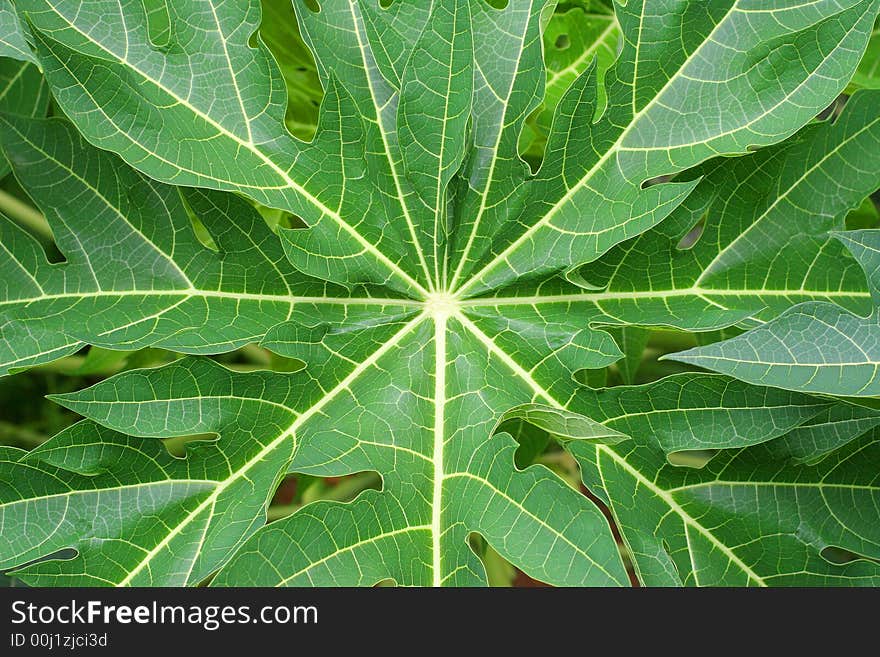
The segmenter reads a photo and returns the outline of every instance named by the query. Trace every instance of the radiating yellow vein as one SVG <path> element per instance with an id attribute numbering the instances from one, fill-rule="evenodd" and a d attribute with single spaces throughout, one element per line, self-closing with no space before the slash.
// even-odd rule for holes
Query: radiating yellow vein
<path id="1" fill-rule="evenodd" d="M 6 96 L 16 83 L 23 75 L 29 65 L 27 62 L 21 62 L 18 70 L 15 75 L 8 79 L 5 86 L 0 93 L 0 101 Z"/>
<path id="2" fill-rule="evenodd" d="M 449 288 L 454 290 L 462 273 L 478 233 L 481 221 L 485 210 L 489 192 L 492 186 L 494 173 L 498 158 L 498 149 L 505 125 L 504 119 L 506 115 L 511 94 L 518 77 L 519 69 L 512 77 L 504 98 L 500 100 L 502 105 L 499 119 L 500 123 L 492 150 L 492 155 L 487 174 L 486 183 L 481 195 L 481 201 L 472 225 L 467 242 L 457 265 L 450 283 Z M 532 19 L 530 6 L 530 11 L 526 15 L 525 23 L 522 28 L 517 54 L 515 60 L 519 62 L 525 47 L 525 36 Z M 486 83 L 489 86 L 487 78 Z"/>
<path id="3" fill-rule="evenodd" d="M 613 459 L 634 478 L 667 504 L 687 524 L 702 534 L 752 579 L 761 586 L 767 585 L 763 579 L 746 564 L 725 544 L 681 507 L 668 492 L 649 480 L 612 449 L 605 445 L 597 444 L 595 450 L 606 454 Z M 531 375 L 508 354 L 495 344 L 493 340 L 479 329 L 473 322 L 463 315 L 459 314 L 455 317 L 486 347 L 489 352 L 500 360 L 529 386 L 537 397 L 541 397 L 554 407 L 561 409 L 565 407 L 539 384 L 535 381 Z"/>
<path id="4" fill-rule="evenodd" d="M 427 295 L 427 290 L 344 220 L 338 213 L 324 204 L 296 181 L 283 169 L 251 142 L 240 138 L 203 112 L 126 59 L 122 58 L 98 41 L 59 11 L 54 5 L 48 4 L 49 8 L 72 29 L 100 49 L 140 76 L 216 129 L 221 134 L 236 142 L 240 147 L 254 154 L 283 180 L 286 186 L 293 190 L 301 197 L 316 208 L 324 215 L 329 217 L 358 242 L 364 249 L 406 283 L 420 293 Z M 117 127 L 118 131 L 148 153 L 151 152 L 135 141 L 126 133 Z M 76 76 L 59 60 L 60 64 L 65 67 L 75 80 Z M 92 99 L 97 108 L 101 106 Z"/>
<path id="5" fill-rule="evenodd" d="M 275 295 L 239 292 L 229 292 L 218 290 L 204 290 L 196 288 L 181 288 L 165 290 L 128 290 L 124 291 L 104 290 L 80 292 L 54 293 L 20 299 L 11 299 L 0 301 L 0 307 L 7 305 L 27 305 L 39 302 L 66 299 L 72 299 L 142 297 L 173 297 L 182 296 L 196 298 L 211 298 L 228 299 L 236 301 L 252 301 L 285 304 L 348 305 L 370 305 L 416 307 L 422 306 L 421 302 L 409 299 L 362 297 L 330 297 Z"/>
<path id="6" fill-rule="evenodd" d="M 457 294 L 462 296 L 474 285 L 480 282 L 485 274 L 491 271 L 551 221 L 560 209 L 564 207 L 579 191 L 585 187 L 592 178 L 620 148 L 632 129 L 639 121 L 654 105 L 667 89 L 677 78 L 673 74 L 655 95 L 639 112 L 635 113 L 629 123 L 616 140 L 597 161 L 550 209 L 543 217 L 524 232 L 475 274 L 462 287 L 457 290 Z M 679 67 L 678 72 L 683 70 L 701 53 L 702 45 L 712 40 L 715 33 L 725 22 L 727 18 L 732 12 L 731 7 L 713 28 L 703 41 L 700 47 L 695 48 Z"/>
<path id="7" fill-rule="evenodd" d="M 342 392 L 348 390 L 353 381 L 376 364 L 379 359 L 392 349 L 419 324 L 424 320 L 425 314 L 420 314 L 403 327 L 385 343 L 357 366 L 341 381 L 311 407 L 296 418 L 289 427 L 276 438 L 269 442 L 250 459 L 217 486 L 208 498 L 192 511 L 186 515 L 180 523 L 149 551 L 118 585 L 123 586 L 128 585 L 138 573 L 144 569 L 173 539 L 177 535 L 203 511 L 210 507 L 226 489 L 243 476 L 253 467 L 288 439 L 293 439 L 296 431 L 306 422 Z"/>
<path id="8" fill-rule="evenodd" d="M 446 374 L 447 364 L 446 345 L 447 315 L 439 314 L 434 317 L 435 335 L 435 363 L 434 420 L 433 475 L 432 514 L 432 527 L 433 587 L 441 586 L 443 578 L 441 569 L 442 565 L 441 552 L 442 522 L 442 496 L 444 473 L 445 410 L 446 400 Z"/>
<path id="9" fill-rule="evenodd" d="M 371 544 L 386 538 L 402 534 L 423 531 L 430 531 L 432 526 L 426 525 L 413 525 L 378 534 L 364 539 L 338 549 L 318 560 L 310 563 L 304 568 L 281 580 L 275 585 L 277 587 L 284 586 L 291 580 L 321 564 L 325 563 L 340 554 L 351 552 L 361 546 Z"/>
<path id="10" fill-rule="evenodd" d="M 435 287 L 420 243 L 414 225 L 402 188 L 399 173 L 389 143 L 382 111 L 377 100 L 372 77 L 366 58 L 366 46 L 362 37 L 360 15 L 356 13 L 354 3 L 349 0 L 349 6 L 355 27 L 355 35 L 357 39 L 365 74 L 371 97 L 376 113 L 377 122 L 385 153 L 394 182 L 397 195 L 418 258 L 430 291 L 434 291 Z"/>
<path id="11" fill-rule="evenodd" d="M 693 286 L 687 288 L 659 290 L 648 290 L 636 292 L 589 292 L 553 295 L 518 296 L 502 297 L 484 297 L 459 300 L 461 307 L 486 307 L 516 305 L 537 305 L 555 303 L 597 302 L 617 300 L 662 299 L 678 297 L 701 296 L 738 297 L 742 296 L 769 297 L 795 297 L 802 296 L 817 297 L 870 298 L 870 293 L 865 291 L 830 290 L 745 288 L 739 289 L 712 289 Z"/>

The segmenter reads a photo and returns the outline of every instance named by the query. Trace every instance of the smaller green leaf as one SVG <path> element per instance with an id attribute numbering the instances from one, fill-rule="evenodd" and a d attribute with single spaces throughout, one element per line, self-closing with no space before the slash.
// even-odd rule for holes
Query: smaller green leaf
<path id="1" fill-rule="evenodd" d="M 770 385 L 791 390 L 857 397 L 880 395 L 880 263 L 880 230 L 874 229 L 834 234 L 851 252 L 865 272 L 875 305 L 875 311 L 867 317 L 856 315 L 834 304 L 822 302 L 809 302 L 798 305 L 766 324 L 726 341 L 699 347 L 668 356 L 672 359 L 715 370 L 758 385 Z"/>
<path id="2" fill-rule="evenodd" d="M 27 42 L 25 29 L 17 14 L 10 0 L 0 0 L 0 57 L 7 57 L 26 62 L 36 63 L 36 59 L 31 52 Z"/>
<path id="3" fill-rule="evenodd" d="M 552 121 L 553 114 L 565 91 L 595 58 L 600 82 L 597 89 L 598 106 L 603 107 L 605 103 L 604 73 L 613 64 L 617 51 L 617 42 L 620 37 L 619 30 L 613 12 L 609 9 L 575 7 L 553 14 L 546 26 L 543 37 L 547 78 L 544 99 L 540 108 L 528 119 L 520 146 L 527 156 L 539 157 L 542 153 Z"/>
<path id="4" fill-rule="evenodd" d="M 36 65 L 25 61 L 0 56 L 0 112 L 36 117 L 44 117 L 48 110 L 50 98 L 49 89 Z M 9 173 L 10 167 L 4 156 L 0 152 L 0 178 Z M 0 13 L 0 22 L 4 19 Z"/>
<path id="5" fill-rule="evenodd" d="M 580 414 L 564 409 L 536 403 L 517 406 L 504 413 L 499 424 L 514 419 L 521 419 L 547 432 L 560 441 L 567 441 L 576 440 L 591 443 L 613 444 L 626 440 L 628 436 Z"/>
<path id="6" fill-rule="evenodd" d="M 597 390 L 588 389 L 580 392 L 571 407 L 621 434 L 656 444 L 667 454 L 687 450 L 724 449 L 737 448 L 758 444 L 786 434 L 830 406 L 832 401 L 774 388 L 754 386 L 725 376 L 697 373 L 682 373 L 640 386 L 619 386 Z"/>
<path id="7" fill-rule="evenodd" d="M 445 251 L 450 227 L 446 225 L 446 190 L 455 173 L 459 170 L 468 151 L 468 130 L 474 87 L 474 58 L 469 0 L 448 0 L 433 5 L 431 14 L 403 72 L 397 121 L 398 137 L 403 157 L 404 169 L 420 200 L 415 213 L 416 222 L 421 228 L 420 242 L 429 262 L 433 262 L 435 282 L 447 276 L 442 268 L 447 258 Z"/>
<path id="8" fill-rule="evenodd" d="M 867 48 L 851 81 L 850 88 L 858 89 L 861 88 L 880 88 L 880 20 L 875 25 L 870 37 Z"/>
<path id="9" fill-rule="evenodd" d="M 877 410 L 849 403 L 840 403 L 823 410 L 817 415 L 785 435 L 769 444 L 767 449 L 779 457 L 790 458 L 796 463 L 814 463 L 872 429 L 880 425 L 880 414 Z"/>

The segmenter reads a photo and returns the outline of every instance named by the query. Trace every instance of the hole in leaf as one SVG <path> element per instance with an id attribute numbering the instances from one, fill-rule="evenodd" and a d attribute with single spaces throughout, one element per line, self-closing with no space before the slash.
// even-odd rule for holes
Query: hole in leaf
<path id="1" fill-rule="evenodd" d="M 59 264 L 67 262 L 66 258 L 58 248 L 56 244 L 53 242 L 50 244 L 45 245 L 45 252 L 47 261 L 52 264 Z"/>
<path id="2" fill-rule="evenodd" d="M 321 10 L 320 5 L 316 0 L 303 0 L 305 5 L 311 12 L 316 13 L 320 13 Z"/>
<path id="3" fill-rule="evenodd" d="M 519 418 L 506 421 L 499 426 L 496 433 L 509 433 L 518 443 L 514 458 L 516 468 L 521 470 L 534 463 L 539 456 L 546 450 L 550 441 L 549 433 Z"/>
<path id="4" fill-rule="evenodd" d="M 733 326 L 714 331 L 698 332 L 693 335 L 698 346 L 703 346 L 730 339 L 742 334 L 746 330 Z"/>
<path id="5" fill-rule="evenodd" d="M 292 504 L 295 500 L 298 493 L 301 494 L 300 485 L 300 480 L 303 480 L 303 489 L 307 488 L 310 482 L 317 479 L 306 476 L 288 475 L 281 481 L 276 490 L 271 501 L 271 505 L 285 505 Z"/>
<path id="6" fill-rule="evenodd" d="M 560 34 L 557 38 L 554 43 L 554 47 L 558 50 L 563 51 L 569 48 L 571 44 L 570 39 L 568 34 Z"/>
<path id="7" fill-rule="evenodd" d="M 694 469 L 700 469 L 706 466 L 718 452 L 720 450 L 680 450 L 682 451 L 673 452 L 667 455 L 667 459 L 670 464 L 677 467 L 686 467 Z"/>
<path id="8" fill-rule="evenodd" d="M 277 226 L 292 229 L 304 229 L 308 228 L 308 224 L 304 220 L 297 216 L 287 212 L 285 212 L 280 215 Z"/>
<path id="9" fill-rule="evenodd" d="M 310 503 L 322 500 L 338 502 L 349 502 L 368 490 L 381 490 L 382 482 L 380 475 L 374 471 L 366 471 L 339 477 L 320 477 L 302 474 L 290 475 L 283 479 L 274 493 L 267 514 L 268 522 L 273 522 L 287 517 Z"/>
<path id="10" fill-rule="evenodd" d="M 489 587 L 509 587 L 513 586 L 519 572 L 514 566 L 491 547 L 488 542 L 480 534 L 473 532 L 467 538 L 469 546 L 484 565 Z"/>
<path id="11" fill-rule="evenodd" d="M 662 175 L 647 180 L 642 183 L 641 188 L 646 189 L 655 185 L 664 183 L 668 182 L 672 179 L 672 175 Z"/>
<path id="12" fill-rule="evenodd" d="M 23 571 L 22 575 L 26 577 L 28 568 L 33 568 L 45 563 L 54 564 L 58 564 L 75 560 L 79 555 L 78 550 L 73 548 L 63 548 L 45 556 L 39 557 L 17 567 Z M 0 583 L 6 586 L 17 586 L 21 585 L 28 586 L 23 580 L 17 578 L 14 573 L 9 575 L 7 580 L 5 575 L 0 575 Z M 47 572 L 44 569 L 43 573 Z"/>
<path id="13" fill-rule="evenodd" d="M 606 367 L 601 368 L 589 369 L 580 369 L 574 372 L 573 379 L 580 384 L 592 388 L 601 388 L 606 387 L 608 372 Z"/>
<path id="14" fill-rule="evenodd" d="M 676 249 L 682 251 L 691 249 L 698 241 L 702 235 L 705 229 L 705 219 L 701 218 L 699 222 L 692 227 L 679 241 L 676 246 Z"/>
<path id="15" fill-rule="evenodd" d="M 835 546 L 827 546 L 821 550 L 820 555 L 827 561 L 835 565 L 845 565 L 857 561 L 878 561 L 844 548 Z"/>
<path id="16" fill-rule="evenodd" d="M 840 94 L 831 104 L 818 114 L 816 118 L 821 121 L 831 119 L 836 119 L 842 111 L 848 98 L 846 95 Z"/>
<path id="17" fill-rule="evenodd" d="M 78 551 L 73 548 L 64 548 L 38 559 L 27 565 L 31 565 L 46 561 L 66 561 L 74 559 L 78 556 Z"/>
<path id="18" fill-rule="evenodd" d="M 275 354 L 256 344 L 252 343 L 241 347 L 233 351 L 215 356 L 214 359 L 222 363 L 225 367 L 239 371 L 250 371 L 257 370 L 274 369 L 274 360 Z"/>
<path id="19" fill-rule="evenodd" d="M 509 0 L 485 0 L 486 4 L 487 4 L 494 9 L 499 10 L 505 9 L 509 5 Z"/>
<path id="20" fill-rule="evenodd" d="M 396 1 L 394 0 L 380 0 L 380 7 L 383 9 L 387 9 L 391 7 L 391 5 Z"/>
<path id="21" fill-rule="evenodd" d="M 47 395 L 71 392 L 96 382 L 95 377 L 81 377 L 68 375 L 64 366 L 72 361 L 75 366 L 84 360 L 85 348 L 76 355 L 57 361 L 46 367 L 12 369 L 9 376 L 0 379 L 0 406 L 3 410 L 0 420 L 0 444 L 30 450 L 46 441 L 49 437 L 81 419 L 78 414 L 46 399 Z"/>
<path id="22" fill-rule="evenodd" d="M 264 0 L 259 35 L 264 47 L 269 49 L 279 66 L 287 91 L 287 101 L 285 120 L 288 130 L 297 138 L 308 142 L 313 138 L 318 119 L 318 108 L 323 95 L 323 89 L 313 54 L 302 37 L 297 14 L 291 1 L 268 2 Z M 309 11 L 315 12 L 320 11 L 319 4 L 311 0 L 302 0 Z"/>
<path id="23" fill-rule="evenodd" d="M 162 442 L 168 452 L 173 456 L 184 458 L 188 458 L 188 451 L 191 449 L 198 449 L 200 445 L 195 443 L 203 445 L 216 444 L 219 437 L 216 433 L 204 433 L 185 436 L 178 436 L 162 439 Z"/>
<path id="24" fill-rule="evenodd" d="M 13 175 L 8 175 L 0 183 L 0 191 L 5 197 L 5 202 L 8 206 L 6 213 L 8 218 L 13 219 L 16 226 L 30 235 L 40 243 L 44 250 L 47 261 L 53 264 L 66 262 L 66 258 L 55 244 L 53 232 L 47 220 L 29 196 L 21 187 Z"/>
<path id="25" fill-rule="evenodd" d="M 874 197 L 870 196 L 865 198 L 859 207 L 851 210 L 848 214 L 845 220 L 845 225 L 847 230 L 873 229 L 880 227 L 880 205 L 875 201 Z"/>

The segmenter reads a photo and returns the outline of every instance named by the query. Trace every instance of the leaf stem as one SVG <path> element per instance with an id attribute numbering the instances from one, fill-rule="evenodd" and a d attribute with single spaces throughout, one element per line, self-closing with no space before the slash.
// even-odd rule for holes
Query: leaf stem
<path id="1" fill-rule="evenodd" d="M 72 355 L 63 357 L 53 361 L 39 364 L 28 369 L 32 370 L 46 372 L 58 373 L 66 375 L 72 375 L 84 365 L 86 359 L 85 356 Z M 108 369 L 108 374 L 115 373 L 117 368 Z"/>
<path id="2" fill-rule="evenodd" d="M 42 238 L 52 241 L 54 237 L 50 227 L 44 216 L 37 210 L 8 192 L 4 190 L 0 189 L 0 212 L 2 212 L 15 221 L 36 234 Z"/>

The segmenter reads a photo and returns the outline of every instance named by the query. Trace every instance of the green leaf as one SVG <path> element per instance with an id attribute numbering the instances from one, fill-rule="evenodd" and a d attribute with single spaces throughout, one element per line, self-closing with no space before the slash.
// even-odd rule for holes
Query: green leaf
<path id="1" fill-rule="evenodd" d="M 17 114 L 36 117 L 44 117 L 48 110 L 50 96 L 48 87 L 36 66 L 28 62 L 4 57 L 0 57 L 0 112 Z M 0 178 L 9 173 L 10 169 L 4 157 L 0 156 Z"/>
<path id="2" fill-rule="evenodd" d="M 542 105 L 547 77 L 541 32 L 550 8 L 544 0 L 424 3 L 335 0 L 294 4 L 300 35 L 313 54 L 323 97 L 312 141 L 290 134 L 287 88 L 298 85 L 267 48 L 281 39 L 261 18 L 259 0 L 138 3 L 17 0 L 16 8 L 31 28 L 35 52 L 64 120 L 5 116 L 0 141 L 20 185 L 46 215 L 64 262 L 50 264 L 39 243 L 9 222 L 2 223 L 0 322 L 4 372 L 47 362 L 88 345 L 119 351 L 153 347 L 209 356 L 255 343 L 299 368 L 292 372 L 233 372 L 205 358 L 186 357 L 154 369 L 128 371 L 54 399 L 86 419 L 29 453 L 4 448 L 0 518 L 0 566 L 30 583 L 213 585 L 482 585 L 490 578 L 473 546 L 554 585 L 625 585 L 629 580 L 608 520 L 591 500 L 543 465 L 529 465 L 550 435 L 580 464 L 585 485 L 608 503 L 645 584 L 877 584 L 877 476 L 866 457 L 877 451 L 871 413 L 834 400 L 692 371 L 642 386 L 593 390 L 616 361 L 630 380 L 649 326 L 761 332 L 803 300 L 859 313 L 871 304 L 863 273 L 838 240 L 859 241 L 864 233 L 843 233 L 846 214 L 877 188 L 878 92 L 857 92 L 835 120 L 814 120 L 847 87 L 880 10 L 877 0 L 789 2 L 758 9 L 745 2 L 616 3 L 620 55 L 579 60 Z M 265 510 L 283 476 L 340 477 L 361 473 L 382 481 L 349 502 L 319 499 L 267 525 Z M 517 150 L 528 116 L 553 106 L 541 168 L 534 175 Z M 672 466 L 668 453 L 722 449 L 703 469 Z M 822 556 L 827 547 L 850 551 L 858 560 L 836 564 Z M 171 458 L 159 439 L 187 442 L 186 458 Z M 524 457 L 506 427 L 526 424 Z M 278 210 L 271 230 L 253 204 Z"/>
<path id="3" fill-rule="evenodd" d="M 874 27 L 865 53 L 854 75 L 851 83 L 851 87 L 857 88 L 880 88 L 880 21 Z"/>
<path id="4" fill-rule="evenodd" d="M 613 12 L 610 8 L 598 7 L 573 8 L 552 15 L 548 23 L 543 36 L 547 77 L 544 98 L 541 106 L 529 119 L 520 142 L 520 148 L 527 156 L 542 157 L 547 135 L 550 130 L 554 112 L 565 92 L 595 58 L 597 69 L 597 78 L 601 82 L 607 69 L 614 63 L 620 33 Z M 600 83 L 597 88 L 597 103 L 599 107 L 605 106 L 604 85 Z M 527 145 L 522 142 L 529 140 Z"/>
<path id="5" fill-rule="evenodd" d="M 875 469 L 869 465 L 877 459 L 880 441 L 875 431 L 814 466 L 780 466 L 768 445 L 721 454 L 700 470 L 670 466 L 661 455 L 651 455 L 650 450 L 631 442 L 628 450 L 619 447 L 596 450 L 595 462 L 608 494 L 614 501 L 614 515 L 633 556 L 639 579 L 647 585 L 756 586 L 812 585 L 875 586 L 880 582 L 880 540 L 875 509 L 880 497 L 880 483 Z M 835 563 L 826 558 L 827 550 L 838 548 L 855 555 L 849 563 Z"/>
<path id="6" fill-rule="evenodd" d="M 31 366 L 77 351 L 84 343 L 118 349 L 135 349 L 154 345 L 187 353 L 219 353 L 261 339 L 271 326 L 288 319 L 297 302 L 347 305 L 357 301 L 353 293 L 298 273 L 285 257 L 280 239 L 267 228 L 254 209 L 235 197 L 205 190 L 181 190 L 151 180 L 123 165 L 116 157 L 87 145 L 68 125 L 56 119 L 36 120 L 10 116 L 0 119 L 3 126 L 0 140 L 22 186 L 39 204 L 52 227 L 57 245 L 68 260 L 62 265 L 50 265 L 35 239 L 6 219 L 0 225 L 6 256 L 0 263 L 4 281 L 4 299 L 0 307 L 0 371 Z M 187 205 L 198 215 L 221 250 L 213 251 L 198 242 L 187 212 Z M 381 308 L 383 301 L 365 298 L 363 303 Z"/>
<path id="7" fill-rule="evenodd" d="M 875 309 L 868 317 L 862 317 L 834 304 L 818 302 L 800 304 L 760 327 L 726 341 L 674 354 L 671 358 L 726 373 L 746 381 L 789 389 L 846 396 L 880 396 L 880 250 L 880 230 L 873 229 L 833 234 L 847 247 L 864 270 L 873 294 Z M 880 181 L 880 166 L 876 171 Z"/>
<path id="8" fill-rule="evenodd" d="M 33 55 L 27 42 L 25 29 L 13 5 L 12 0 L 0 0 L 0 57 L 11 58 L 24 62 L 36 63 L 36 59 Z"/>
<path id="9" fill-rule="evenodd" d="M 880 425 L 880 415 L 876 410 L 853 404 L 841 403 L 830 407 L 768 446 L 774 455 L 791 459 L 797 463 L 816 463 L 830 453 Z"/>
<path id="10" fill-rule="evenodd" d="M 285 82 L 288 100 L 285 124 L 294 135 L 302 139 L 312 139 L 318 122 L 318 108 L 322 98 L 323 92 L 314 60 L 299 32 L 291 0 L 261 0 L 262 16 L 259 34 L 277 61 Z"/>
<path id="11" fill-rule="evenodd" d="M 469 0 L 451 0 L 432 9 L 430 16 L 410 55 L 401 82 L 397 122 L 397 132 L 406 174 L 415 190 L 417 198 L 414 220 L 421 228 L 420 247 L 433 271 L 433 281 L 447 280 L 445 269 L 447 241 L 450 227 L 446 225 L 447 187 L 464 160 L 469 134 L 470 110 L 474 101 L 475 60 Z"/>
<path id="12" fill-rule="evenodd" d="M 727 377 L 709 374 L 686 373 L 668 377 L 653 383 L 639 386 L 622 386 L 582 392 L 574 404 L 580 411 L 609 428 L 632 437 L 646 439 L 649 435 L 667 455 L 682 450 L 739 448 L 764 442 L 785 434 L 808 421 L 831 405 L 832 401 L 777 389 L 753 386 Z"/>
<path id="13" fill-rule="evenodd" d="M 183 434 L 216 433 L 218 441 L 189 443 L 186 459 L 173 458 L 159 441 L 130 438 L 87 422 L 77 424 L 30 453 L 14 454 L 3 463 L 3 501 L 0 512 L 4 527 L 0 567 L 7 567 L 67 548 L 78 550 L 75 559 L 40 561 L 16 572 L 23 580 L 36 585 L 122 585 L 145 586 L 197 584 L 223 563 L 242 541 L 262 524 L 263 510 L 291 454 L 293 443 L 284 432 L 294 417 L 285 404 L 295 397 L 291 375 L 268 373 L 234 374 L 205 359 L 174 364 L 149 377 L 153 396 L 144 399 L 144 370 L 126 373 L 72 397 L 57 398 L 75 410 L 102 417 L 106 423 L 124 427 L 128 432 L 160 438 Z"/>
<path id="14" fill-rule="evenodd" d="M 300 333 L 291 337 L 290 347 L 313 352 L 314 372 L 288 375 L 261 373 L 233 375 L 202 360 L 182 361 L 158 369 L 123 373 L 90 389 L 56 398 L 68 407 L 111 428 L 131 434 L 159 437 L 214 431 L 222 436 L 228 419 L 231 445 L 260 427 L 258 443 L 224 468 L 225 477 L 216 490 L 232 490 L 233 484 L 259 486 L 253 479 L 256 466 L 276 473 L 288 463 L 291 446 L 296 446 L 290 470 L 326 476 L 377 467 L 383 476 L 383 492 L 367 492 L 351 504 L 316 503 L 268 527 L 254 539 L 289 552 L 273 570 L 234 566 L 232 574 L 260 584 L 331 583 L 370 584 L 390 577 L 401 584 L 471 584 L 483 581 L 482 567 L 464 541 L 470 531 L 480 532 L 503 556 L 545 580 L 558 583 L 623 583 L 626 579 L 607 525 L 598 509 L 543 468 L 535 467 L 519 472 L 513 466 L 513 440 L 491 436 L 490 413 L 471 412 L 475 427 L 448 427 L 451 453 L 439 461 L 431 437 L 439 428 L 428 424 L 438 393 L 456 397 L 455 381 L 444 393 L 442 367 L 432 381 L 422 373 L 441 352 L 443 339 L 431 344 L 430 329 L 418 315 L 387 326 L 362 328 L 361 340 L 353 341 L 350 335 L 326 334 L 320 344 L 308 343 Z M 309 543 L 309 550 L 279 536 L 313 536 L 316 521 L 330 533 Z M 167 529 L 177 535 L 199 518 L 187 513 Z M 381 346 L 355 365 L 354 358 L 372 339 Z M 346 436 L 345 424 L 356 419 L 365 437 Z M 422 481 L 443 487 L 422 499 L 417 492 Z M 263 485 L 263 493 L 249 493 L 250 503 L 263 503 L 272 487 Z M 557 559 L 529 548 L 532 541 L 542 541 Z M 151 571 L 157 582 L 174 582 L 158 565 Z M 311 377 L 316 385 L 291 389 L 291 381 Z M 318 351 L 340 354 L 323 368 Z M 263 560 L 245 547 L 238 558 Z M 439 482 L 434 468 L 446 466 Z M 279 419 L 267 419 L 260 414 L 264 409 Z M 405 393 L 396 387 L 409 378 Z M 391 413 L 380 411 L 390 403 L 395 407 Z M 438 495 L 445 500 L 442 509 L 435 503 Z M 18 575 L 31 582 L 26 571 Z"/>
<path id="15" fill-rule="evenodd" d="M 626 435 L 582 415 L 564 409 L 538 404 L 527 404 L 512 408 L 503 415 L 500 424 L 513 419 L 519 419 L 545 431 L 560 441 L 579 440 L 609 444 L 613 444 L 626 439 Z"/>

